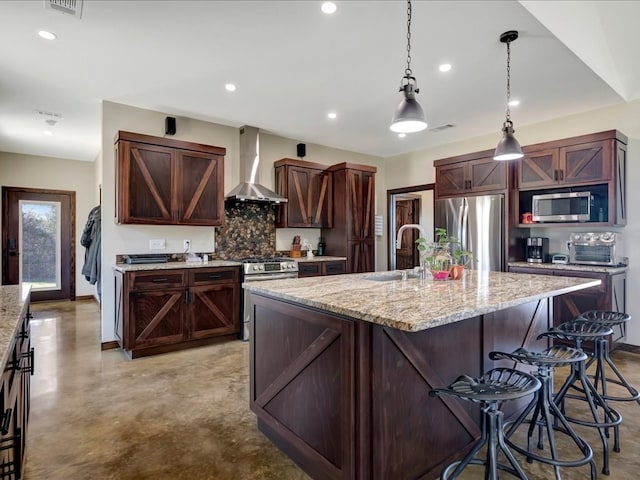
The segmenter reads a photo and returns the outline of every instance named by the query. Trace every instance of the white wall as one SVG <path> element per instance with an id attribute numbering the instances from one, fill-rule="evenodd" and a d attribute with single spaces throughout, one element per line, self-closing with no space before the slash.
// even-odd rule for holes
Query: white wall
<path id="1" fill-rule="evenodd" d="M 538 143 L 602 131 L 617 129 L 629 137 L 627 166 L 628 181 L 627 188 L 628 222 L 624 228 L 614 230 L 619 231 L 622 237 L 621 246 L 625 255 L 629 257 L 630 266 L 628 271 L 627 296 L 627 309 L 632 317 L 628 332 L 627 343 L 640 346 L 640 305 L 634 300 L 640 292 L 640 251 L 630 247 L 640 244 L 640 210 L 634 207 L 640 204 L 640 189 L 636 187 L 640 182 L 640 100 L 629 103 L 566 117 L 543 123 L 529 126 L 518 126 L 517 110 L 513 114 L 516 130 L 516 137 L 522 145 Z M 473 138 L 431 149 L 387 159 L 387 173 L 386 178 L 387 188 L 398 188 L 432 182 L 436 179 L 432 160 L 495 148 L 500 136 L 496 127 L 496 135 Z M 558 230 L 544 232 L 538 227 L 535 234 L 554 237 L 553 248 L 560 248 L 561 239 L 573 229 Z"/>
<path id="2" fill-rule="evenodd" d="M 34 156 L 0 152 L 0 186 L 75 191 L 76 195 L 76 211 L 75 234 L 76 247 L 75 252 L 76 263 L 75 268 L 76 296 L 95 295 L 95 287 L 89 284 L 81 273 L 84 262 L 85 249 L 80 244 L 80 239 L 90 210 L 97 205 L 97 193 L 94 188 L 94 166 L 92 162 L 87 162 L 48 157 Z M 0 197 L 0 209 L 2 200 Z M 75 173 L 70 176 L 69 172 Z"/>
<path id="3" fill-rule="evenodd" d="M 115 307 L 114 302 L 115 295 L 112 269 L 117 254 L 138 253 L 149 253 L 148 244 L 150 239 L 166 239 L 167 252 L 173 253 L 182 251 L 182 239 L 191 239 L 193 251 L 209 251 L 213 249 L 214 227 L 200 227 L 137 225 L 116 225 L 115 220 L 115 175 L 114 138 L 119 130 L 164 137 L 164 121 L 167 114 L 104 101 L 103 103 L 101 172 L 95 176 L 102 183 L 103 213 L 102 233 L 103 289 L 102 316 L 102 342 L 114 340 Z M 239 128 L 230 127 L 177 116 L 176 122 L 177 132 L 172 138 L 222 147 L 227 149 L 224 166 L 224 189 L 226 193 L 240 182 L 239 149 Z M 282 158 L 295 158 L 297 141 L 260 132 L 260 182 L 273 190 L 274 180 L 273 162 Z M 344 162 L 359 163 L 383 167 L 382 159 L 315 145 L 308 145 L 306 160 L 321 163 L 333 164 Z M 385 192 L 384 171 L 376 177 L 377 208 L 385 205 Z M 386 265 L 385 243 L 379 239 L 376 259 Z M 303 236 L 316 243 L 319 229 L 303 229 Z M 289 229 L 283 229 L 280 242 L 293 238 Z"/>

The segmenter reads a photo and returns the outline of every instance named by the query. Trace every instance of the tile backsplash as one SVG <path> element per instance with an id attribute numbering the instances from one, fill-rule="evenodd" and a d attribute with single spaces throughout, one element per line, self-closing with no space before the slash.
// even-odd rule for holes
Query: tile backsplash
<path id="1" fill-rule="evenodd" d="M 238 259 L 255 256 L 274 256 L 276 249 L 275 204 L 237 202 L 225 202 L 225 226 L 216 228 L 216 257 L 223 259 Z"/>

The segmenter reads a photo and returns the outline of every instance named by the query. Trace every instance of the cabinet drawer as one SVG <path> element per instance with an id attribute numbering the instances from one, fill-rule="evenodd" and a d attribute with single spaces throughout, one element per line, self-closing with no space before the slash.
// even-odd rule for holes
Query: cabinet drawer
<path id="1" fill-rule="evenodd" d="M 146 290 L 165 289 L 171 287 L 179 287 L 185 285 L 186 276 L 184 270 L 168 270 L 161 272 L 135 272 L 131 273 L 132 277 L 131 284 L 131 290 Z"/>
<path id="2" fill-rule="evenodd" d="M 298 270 L 299 268 L 298 277 L 313 276 L 317 276 L 322 275 L 322 262 L 311 262 L 307 263 L 303 262 L 298 262 Z"/>
<path id="3" fill-rule="evenodd" d="M 222 268 L 200 269 L 194 269 L 189 272 L 189 285 L 196 285 L 216 283 L 221 283 L 238 282 L 239 268 L 234 267 L 232 268 Z"/>
<path id="4" fill-rule="evenodd" d="M 328 262 L 324 262 L 323 267 L 323 272 L 325 275 L 329 275 L 344 274 L 346 270 L 346 261 L 330 261 Z"/>

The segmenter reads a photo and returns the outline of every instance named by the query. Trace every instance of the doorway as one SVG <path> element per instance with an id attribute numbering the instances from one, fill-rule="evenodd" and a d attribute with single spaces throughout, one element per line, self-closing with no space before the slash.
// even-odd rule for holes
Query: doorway
<path id="1" fill-rule="evenodd" d="M 75 191 L 46 190 L 12 187 L 2 187 L 2 284 L 6 285 L 26 282 L 32 284 L 31 301 L 68 300 L 75 300 Z"/>
<path id="2" fill-rule="evenodd" d="M 387 190 L 387 203 L 389 218 L 388 226 L 389 230 L 388 270 L 407 269 L 419 265 L 419 257 L 415 242 L 419 235 L 418 230 L 413 229 L 404 230 L 401 244 L 402 249 L 396 250 L 396 240 L 398 229 L 405 224 L 420 224 L 428 234 L 427 241 L 433 241 L 434 223 L 434 184 L 425 184 L 416 186 Z"/>

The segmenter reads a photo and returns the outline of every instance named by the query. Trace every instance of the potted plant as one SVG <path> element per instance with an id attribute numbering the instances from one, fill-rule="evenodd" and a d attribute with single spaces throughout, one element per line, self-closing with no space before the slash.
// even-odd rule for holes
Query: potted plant
<path id="1" fill-rule="evenodd" d="M 430 269 L 435 280 L 460 279 L 465 265 L 474 259 L 472 252 L 463 249 L 460 241 L 455 236 L 449 236 L 445 228 L 435 228 L 435 242 L 427 242 L 425 238 L 418 238 L 416 241 L 418 249 L 420 253 L 421 267 Z"/>

